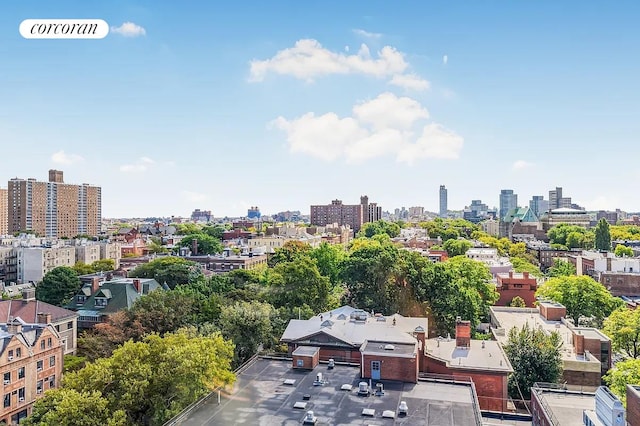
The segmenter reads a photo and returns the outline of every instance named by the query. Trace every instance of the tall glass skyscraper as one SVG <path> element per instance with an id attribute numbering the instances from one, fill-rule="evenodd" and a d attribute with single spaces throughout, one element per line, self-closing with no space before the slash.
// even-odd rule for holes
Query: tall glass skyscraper
<path id="1" fill-rule="evenodd" d="M 446 217 L 447 215 L 448 209 L 447 190 L 445 186 L 441 185 L 439 189 L 439 216 L 442 217 Z"/>

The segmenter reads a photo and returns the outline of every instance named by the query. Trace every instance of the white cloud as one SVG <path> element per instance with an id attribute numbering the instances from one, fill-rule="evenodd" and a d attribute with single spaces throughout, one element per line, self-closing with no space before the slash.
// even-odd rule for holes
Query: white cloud
<path id="1" fill-rule="evenodd" d="M 128 164 L 121 165 L 119 168 L 121 172 L 144 172 L 148 170 L 151 165 L 155 164 L 155 161 L 148 157 L 140 157 L 136 162 Z"/>
<path id="2" fill-rule="evenodd" d="M 458 159 L 463 146 L 463 138 L 435 123 L 419 124 L 429 118 L 429 113 L 419 102 L 407 97 L 399 97 L 390 93 L 383 93 L 374 99 L 357 104 L 353 107 L 352 116 L 342 118 L 332 112 L 317 116 L 312 112 L 291 120 L 279 116 L 271 125 L 285 132 L 290 151 L 294 153 L 301 153 L 327 161 L 333 161 L 343 157 L 348 163 L 361 162 L 369 159 L 387 156 L 394 156 L 398 162 L 404 162 L 410 164 L 419 159 Z M 419 137 L 413 136 L 417 126 Z"/>
<path id="3" fill-rule="evenodd" d="M 528 162 L 524 160 L 518 160 L 513 163 L 512 168 L 513 170 L 517 171 L 527 169 L 533 166 L 533 163 Z"/>
<path id="4" fill-rule="evenodd" d="M 137 37 L 146 35 L 146 31 L 143 27 L 136 24 L 132 22 L 126 22 L 118 27 L 111 27 L 111 31 L 117 34 L 119 34 L 125 37 Z"/>
<path id="5" fill-rule="evenodd" d="M 420 77 L 415 74 L 399 74 L 394 76 L 389 83 L 393 85 L 401 87 L 406 89 L 420 91 L 426 90 L 430 88 L 430 82 Z"/>
<path id="6" fill-rule="evenodd" d="M 84 161 L 84 159 L 82 156 L 75 154 L 67 154 L 63 149 L 51 155 L 51 161 L 57 164 L 68 165 Z"/>
<path id="7" fill-rule="evenodd" d="M 379 33 L 376 33 L 370 32 L 360 29 L 354 29 L 353 32 L 358 36 L 368 39 L 372 39 L 376 40 L 381 38 L 383 34 Z"/>
<path id="8" fill-rule="evenodd" d="M 209 200 L 209 196 L 205 194 L 197 192 L 183 190 L 181 193 L 183 198 L 187 201 L 192 202 L 201 202 Z"/>
<path id="9" fill-rule="evenodd" d="M 379 95 L 375 99 L 358 104 L 353 107 L 353 115 L 360 123 L 369 124 L 375 129 L 393 128 L 397 128 L 405 130 L 411 128 L 416 121 L 429 118 L 429 112 L 417 101 L 408 97 L 398 97 L 391 93 L 387 92 Z"/>
<path id="10" fill-rule="evenodd" d="M 409 67 L 404 58 L 404 54 L 389 46 L 385 46 L 377 53 L 377 57 L 373 58 L 367 46 L 363 43 L 356 54 L 347 54 L 340 52 L 333 52 L 323 47 L 317 40 L 309 39 L 303 39 L 296 42 L 293 47 L 284 49 L 276 53 L 272 58 L 264 60 L 253 60 L 250 64 L 250 81 L 258 82 L 264 80 L 265 76 L 270 73 L 293 76 L 299 79 L 310 81 L 317 77 L 335 74 L 358 74 L 369 75 L 381 78 L 401 74 Z"/>
<path id="11" fill-rule="evenodd" d="M 579 204 L 583 205 L 586 209 L 591 210 L 611 210 L 616 208 L 621 205 L 619 198 L 614 196 L 599 196 L 595 198 L 590 200 L 584 204 L 580 203 Z"/>
<path id="12" fill-rule="evenodd" d="M 448 55 L 444 55 L 442 59 L 443 64 L 446 65 L 447 65 L 448 61 Z"/>

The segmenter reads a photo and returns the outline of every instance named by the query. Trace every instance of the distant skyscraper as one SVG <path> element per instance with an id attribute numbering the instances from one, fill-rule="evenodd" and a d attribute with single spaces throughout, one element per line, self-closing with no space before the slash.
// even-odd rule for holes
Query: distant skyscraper
<path id="1" fill-rule="evenodd" d="M 448 195 L 446 187 L 443 185 L 441 185 L 439 191 L 439 213 L 440 217 L 445 217 L 447 216 L 448 208 Z"/>
<path id="2" fill-rule="evenodd" d="M 529 203 L 530 209 L 534 212 L 537 217 L 545 213 L 549 210 L 549 204 L 548 200 L 544 200 L 544 196 L 533 196 Z"/>
<path id="3" fill-rule="evenodd" d="M 262 216 L 261 215 L 259 208 L 257 206 L 253 206 L 248 209 L 247 216 L 248 219 L 258 219 Z"/>
<path id="4" fill-rule="evenodd" d="M 77 185 L 63 183 L 63 171 L 49 170 L 49 182 L 15 178 L 10 180 L 8 184 L 8 203 L 9 207 L 8 223 L 9 233 L 31 231 L 46 237 L 72 237 L 82 234 L 93 236 L 98 235 L 101 225 L 101 188 L 87 184 Z"/>
<path id="5" fill-rule="evenodd" d="M 561 200 L 563 197 L 562 191 L 563 193 L 562 187 L 557 187 L 553 190 L 549 191 L 549 210 L 552 210 L 560 208 L 561 204 Z"/>
<path id="6" fill-rule="evenodd" d="M 499 215 L 500 221 L 512 210 L 517 208 L 517 194 L 515 194 L 513 190 L 507 189 L 503 189 L 505 190 L 501 190 L 499 202 Z"/>

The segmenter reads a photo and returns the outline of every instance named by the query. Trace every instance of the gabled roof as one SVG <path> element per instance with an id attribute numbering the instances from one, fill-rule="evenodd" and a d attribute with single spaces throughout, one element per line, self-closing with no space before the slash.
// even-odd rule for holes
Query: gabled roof
<path id="1" fill-rule="evenodd" d="M 71 319 L 77 316 L 75 312 L 37 300 L 4 300 L 0 302 L 0 323 L 7 323 L 10 319 L 19 317 L 28 323 L 37 323 L 37 313 L 47 313 L 51 314 L 51 319 L 53 323 Z"/>
<path id="2" fill-rule="evenodd" d="M 528 207 L 524 207 L 522 208 L 518 208 L 511 211 L 507 214 L 506 218 L 510 221 L 514 221 L 516 220 L 520 222 L 526 223 L 539 222 L 539 218 L 538 218 L 533 210 Z"/>
<path id="3" fill-rule="evenodd" d="M 104 315 L 112 314 L 121 310 L 131 308 L 136 300 L 152 291 L 159 289 L 167 290 L 166 285 L 161 285 L 154 279 L 135 278 L 139 280 L 142 287 L 142 295 L 137 292 L 133 283 L 134 278 L 127 278 L 125 279 L 120 279 L 104 282 L 96 292 L 86 299 L 85 303 L 81 306 L 75 305 L 75 298 L 68 306 L 71 308 L 75 308 L 79 311 L 99 311 Z M 108 301 L 106 306 L 101 308 L 96 308 L 95 297 L 106 297 Z"/>

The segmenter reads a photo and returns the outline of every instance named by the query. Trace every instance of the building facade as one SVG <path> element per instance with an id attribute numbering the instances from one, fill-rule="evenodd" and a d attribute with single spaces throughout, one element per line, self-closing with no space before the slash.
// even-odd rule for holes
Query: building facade
<path id="1" fill-rule="evenodd" d="M 3 404 L 0 408 L 0 420 L 9 425 L 16 424 L 30 414 L 34 402 L 42 396 L 46 390 L 58 387 L 62 375 L 63 363 L 63 346 L 59 335 L 51 324 L 30 324 L 17 317 L 6 323 L 0 325 L 0 337 L 3 341 L 0 352 L 0 373 L 3 377 L 3 386 L 2 390 Z"/>
<path id="2" fill-rule="evenodd" d="M 8 190 L 5 188 L 0 188 L 0 236 L 8 235 Z"/>
<path id="3" fill-rule="evenodd" d="M 53 237 L 72 237 L 83 234 L 93 236 L 99 234 L 101 227 L 102 210 L 101 201 L 101 188 L 87 184 L 78 185 L 64 184 L 62 171 L 50 170 L 48 183 L 31 179 L 12 178 L 8 183 L 8 233 L 27 232 L 33 232 L 40 236 Z"/>
<path id="4" fill-rule="evenodd" d="M 333 200 L 331 204 L 325 205 L 312 205 L 310 208 L 310 219 L 311 225 L 324 226 L 332 224 L 347 225 L 355 232 L 359 231 L 364 223 L 376 221 L 382 219 L 382 208 L 375 203 L 370 203 L 367 195 L 360 197 L 361 204 L 353 205 L 344 205 L 341 200 Z"/>
<path id="5" fill-rule="evenodd" d="M 504 189 L 500 191 L 499 202 L 499 219 L 501 220 L 511 211 L 517 209 L 517 203 L 518 205 L 517 196 L 512 189 Z"/>
<path id="6" fill-rule="evenodd" d="M 442 184 L 439 189 L 439 216 L 441 217 L 445 217 L 447 216 L 448 208 L 448 193 L 446 187 Z"/>

